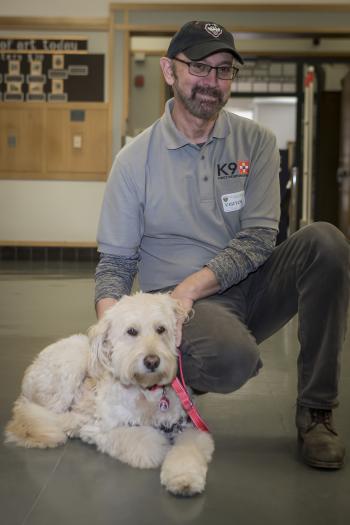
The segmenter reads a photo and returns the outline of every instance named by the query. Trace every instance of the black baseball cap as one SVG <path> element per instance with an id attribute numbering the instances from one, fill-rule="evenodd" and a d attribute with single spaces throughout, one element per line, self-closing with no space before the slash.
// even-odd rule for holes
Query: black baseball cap
<path id="1" fill-rule="evenodd" d="M 234 39 L 231 33 L 222 26 L 213 22 L 199 21 L 191 21 L 184 24 L 173 37 L 170 43 L 167 53 L 167 57 L 174 58 L 181 52 L 185 53 L 188 58 L 192 60 L 199 60 L 204 58 L 211 54 L 221 51 L 227 51 L 231 53 L 239 63 L 243 65 L 244 61 L 236 49 L 234 43 Z"/>

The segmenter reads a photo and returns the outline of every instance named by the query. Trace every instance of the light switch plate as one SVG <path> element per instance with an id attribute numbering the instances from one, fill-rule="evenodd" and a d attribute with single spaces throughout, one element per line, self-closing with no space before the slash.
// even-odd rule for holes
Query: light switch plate
<path id="1" fill-rule="evenodd" d="M 82 149 L 82 135 L 78 134 L 74 134 L 76 135 L 73 135 L 73 148 L 76 149 Z"/>

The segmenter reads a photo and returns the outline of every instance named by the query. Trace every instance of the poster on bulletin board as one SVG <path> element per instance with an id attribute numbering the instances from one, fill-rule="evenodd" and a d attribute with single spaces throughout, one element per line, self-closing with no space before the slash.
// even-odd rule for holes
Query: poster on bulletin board
<path id="1" fill-rule="evenodd" d="M 87 40 L 83 38 L 76 40 L 66 38 L 42 39 L 26 39 L 15 37 L 17 38 L 0 38 L 0 101 L 7 102 L 104 102 L 104 54 L 89 54 L 87 50 Z"/>

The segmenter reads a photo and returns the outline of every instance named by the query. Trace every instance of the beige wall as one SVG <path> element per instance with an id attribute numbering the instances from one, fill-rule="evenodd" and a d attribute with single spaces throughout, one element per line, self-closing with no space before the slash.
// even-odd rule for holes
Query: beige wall
<path id="1" fill-rule="evenodd" d="M 101 206 L 104 188 L 104 184 L 95 182 L 27 181 L 0 181 L 0 239 L 4 241 L 28 241 L 43 242 L 91 243 L 95 242 L 99 211 Z"/>

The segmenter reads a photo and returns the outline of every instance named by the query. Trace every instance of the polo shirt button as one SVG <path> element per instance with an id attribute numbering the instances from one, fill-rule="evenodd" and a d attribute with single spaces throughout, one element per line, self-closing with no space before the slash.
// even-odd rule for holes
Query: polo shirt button
<path id="1" fill-rule="evenodd" d="M 202 154 L 201 159 L 204 160 L 205 158 L 204 154 L 203 156 Z"/>
<path id="2" fill-rule="evenodd" d="M 208 181 L 208 177 L 206 176 L 204 176 L 203 179 L 204 181 Z"/>

